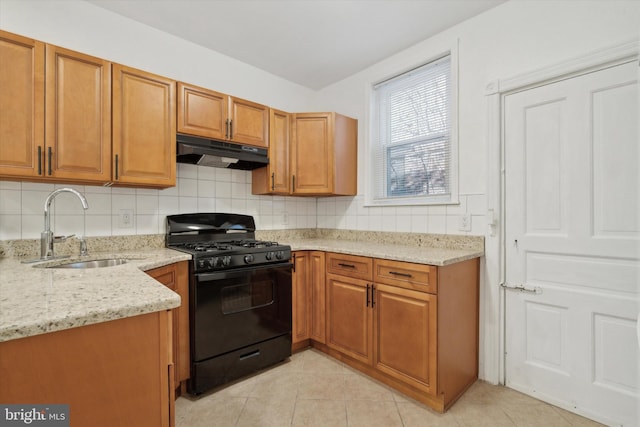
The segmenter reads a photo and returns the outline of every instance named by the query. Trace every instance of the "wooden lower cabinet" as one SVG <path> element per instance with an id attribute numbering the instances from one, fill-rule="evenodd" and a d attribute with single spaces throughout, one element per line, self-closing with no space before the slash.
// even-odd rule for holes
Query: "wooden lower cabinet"
<path id="1" fill-rule="evenodd" d="M 190 355 L 189 332 L 189 294 L 188 261 L 181 261 L 181 262 L 161 267 L 146 271 L 146 273 L 175 292 L 179 294 L 181 298 L 181 305 L 173 310 L 173 359 L 175 368 L 173 381 L 175 390 L 183 384 L 186 386 L 186 381 L 190 376 Z"/>
<path id="2" fill-rule="evenodd" d="M 293 254 L 293 262 L 294 266 L 292 274 L 292 342 L 295 350 L 296 344 L 303 343 L 303 347 L 307 346 L 310 335 L 310 301 L 309 270 L 309 252 L 305 251 L 298 251 Z"/>
<path id="3" fill-rule="evenodd" d="M 370 284 L 363 280 L 337 275 L 327 274 L 327 346 L 368 365 L 372 363 L 372 324 L 373 314 L 370 306 L 369 297 Z"/>
<path id="4" fill-rule="evenodd" d="M 296 351 L 309 346 L 309 340 L 312 339 L 320 343 L 325 343 L 325 256 L 323 251 L 296 251 L 293 255 L 294 268 L 292 278 L 292 297 L 293 301 L 292 320 L 292 350 Z"/>
<path id="5" fill-rule="evenodd" d="M 314 346 L 356 368 L 441 412 L 447 410 L 478 378 L 479 258 L 444 266 L 433 266 L 331 253 L 327 253 L 326 308 L 326 345 L 311 342 Z M 339 270 L 341 274 L 328 273 Z"/>
<path id="6" fill-rule="evenodd" d="M 173 390 L 169 383 L 173 368 L 171 350 L 172 334 L 171 311 L 161 311 L 152 313 L 17 339 L 0 343 L 0 401 L 4 404 L 46 404 L 57 403 L 69 405 L 71 425 L 101 427 L 155 426 L 166 427 L 173 425 Z"/>
<path id="7" fill-rule="evenodd" d="M 427 393 L 435 394 L 437 386 L 437 296 L 376 283 L 375 288 L 374 325 L 374 368 L 394 378 L 407 383 Z"/>

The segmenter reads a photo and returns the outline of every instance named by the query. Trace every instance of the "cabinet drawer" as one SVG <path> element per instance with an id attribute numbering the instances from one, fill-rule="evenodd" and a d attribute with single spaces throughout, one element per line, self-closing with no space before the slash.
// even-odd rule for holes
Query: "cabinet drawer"
<path id="1" fill-rule="evenodd" d="M 358 278 L 364 280 L 372 280 L 373 263 L 371 258 L 343 254 L 331 253 L 327 253 L 326 257 L 327 273 L 331 273 L 354 278 Z"/>
<path id="2" fill-rule="evenodd" d="M 437 292 L 437 267 L 428 265 L 389 260 L 379 259 L 374 259 L 374 282 L 392 285 L 401 287 L 436 294 Z"/>

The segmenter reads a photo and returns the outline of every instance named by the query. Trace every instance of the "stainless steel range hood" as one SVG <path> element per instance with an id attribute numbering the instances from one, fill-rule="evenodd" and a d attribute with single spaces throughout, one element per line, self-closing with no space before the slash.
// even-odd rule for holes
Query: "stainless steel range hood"
<path id="1" fill-rule="evenodd" d="M 222 168 L 250 170 L 262 167 L 268 165 L 267 149 L 263 148 L 220 141 L 180 134 L 177 134 L 177 162 Z"/>

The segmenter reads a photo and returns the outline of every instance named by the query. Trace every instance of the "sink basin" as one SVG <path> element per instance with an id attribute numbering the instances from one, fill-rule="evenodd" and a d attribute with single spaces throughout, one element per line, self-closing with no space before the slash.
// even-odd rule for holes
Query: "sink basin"
<path id="1" fill-rule="evenodd" d="M 97 268 L 108 267 L 120 265 L 127 263 L 128 259 L 118 258 L 113 258 L 111 259 L 104 259 L 85 261 L 79 261 L 62 264 L 46 267 L 47 268 L 72 268 L 76 269 Z"/>

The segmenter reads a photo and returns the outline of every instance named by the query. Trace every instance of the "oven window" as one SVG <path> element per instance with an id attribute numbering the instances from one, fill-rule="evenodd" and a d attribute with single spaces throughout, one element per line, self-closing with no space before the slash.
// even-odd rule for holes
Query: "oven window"
<path id="1" fill-rule="evenodd" d="M 256 281 L 246 284 L 230 286 L 224 287 L 221 291 L 221 307 L 223 314 L 230 314 L 249 310 L 273 304 L 274 300 L 274 286 L 272 280 L 266 281 Z"/>

